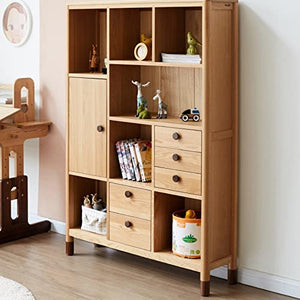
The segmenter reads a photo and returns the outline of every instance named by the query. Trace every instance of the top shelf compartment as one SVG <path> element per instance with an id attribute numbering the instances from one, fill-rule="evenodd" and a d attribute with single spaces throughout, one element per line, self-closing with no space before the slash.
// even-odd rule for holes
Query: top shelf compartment
<path id="1" fill-rule="evenodd" d="M 79 10 L 70 10 L 69 13 L 69 73 L 85 73 L 89 72 L 89 65 L 90 53 L 93 44 L 97 46 L 97 53 L 100 64 L 98 72 L 104 68 L 104 60 L 107 56 L 107 9 L 81 9 Z"/>
<path id="2" fill-rule="evenodd" d="M 93 44 L 97 45 L 97 55 L 100 61 L 99 74 L 104 66 L 104 58 L 108 58 L 111 65 L 147 65 L 173 67 L 201 68 L 201 64 L 196 64 L 176 62 L 162 62 L 161 53 L 176 54 L 186 54 L 187 46 L 187 32 L 191 32 L 198 41 L 202 42 L 202 37 L 203 23 L 202 19 L 203 11 L 201 6 L 187 6 L 185 7 L 148 7 L 136 8 L 132 7 L 118 8 L 111 8 L 73 9 L 69 10 L 69 73 L 76 73 L 81 74 L 90 72 L 89 65 L 90 54 Z M 147 37 L 152 38 L 152 49 L 150 49 L 150 56 L 147 60 L 139 61 L 135 59 L 134 54 L 135 47 L 140 41 L 140 37 L 143 32 Z M 199 47 L 200 55 L 202 58 L 202 47 Z"/>
<path id="3" fill-rule="evenodd" d="M 134 60 L 134 49 L 136 45 L 140 42 L 140 36 L 143 32 L 147 37 L 152 37 L 152 8 L 125 8 L 121 9 L 110 9 L 110 60 Z"/>
<path id="4" fill-rule="evenodd" d="M 186 54 L 187 46 L 187 33 L 191 32 L 198 41 L 202 43 L 202 7 L 178 7 L 174 8 L 155 8 L 155 61 L 160 62 L 161 60 L 161 53 L 178 54 Z M 202 58 L 202 47 L 199 47 L 200 55 Z"/>

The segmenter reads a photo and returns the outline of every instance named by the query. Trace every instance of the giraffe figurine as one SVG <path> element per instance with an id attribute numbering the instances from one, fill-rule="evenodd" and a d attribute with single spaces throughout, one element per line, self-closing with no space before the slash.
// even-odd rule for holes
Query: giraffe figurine
<path id="1" fill-rule="evenodd" d="M 158 100 L 158 113 L 157 118 L 160 119 L 166 119 L 167 117 L 167 109 L 168 105 L 162 101 L 161 95 L 160 97 L 161 91 L 157 89 L 156 94 L 153 98 L 153 102 L 154 101 Z"/>
<path id="2" fill-rule="evenodd" d="M 143 84 L 137 81 L 133 81 L 132 79 L 132 84 L 136 85 L 138 90 L 137 95 L 137 110 L 136 117 L 139 117 L 139 113 L 138 110 L 141 105 L 143 105 L 145 111 L 146 110 L 148 109 L 147 104 L 147 100 L 142 94 L 142 87 L 148 87 L 150 84 L 150 82 Z"/>

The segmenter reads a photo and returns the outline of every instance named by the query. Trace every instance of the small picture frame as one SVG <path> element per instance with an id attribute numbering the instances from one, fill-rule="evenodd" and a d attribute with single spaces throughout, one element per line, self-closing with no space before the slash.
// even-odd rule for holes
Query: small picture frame
<path id="1" fill-rule="evenodd" d="M 14 46 L 20 46 L 24 44 L 30 36 L 32 24 L 31 14 L 29 9 L 27 5 L 23 1 L 19 0 L 12 0 L 14 1 L 9 1 L 5 7 L 1 16 L 2 33 L 7 41 Z"/>
<path id="2" fill-rule="evenodd" d="M 151 54 L 148 47 L 145 43 L 138 43 L 135 48 L 134 51 L 134 55 L 137 60 L 141 61 L 149 58 Z"/>

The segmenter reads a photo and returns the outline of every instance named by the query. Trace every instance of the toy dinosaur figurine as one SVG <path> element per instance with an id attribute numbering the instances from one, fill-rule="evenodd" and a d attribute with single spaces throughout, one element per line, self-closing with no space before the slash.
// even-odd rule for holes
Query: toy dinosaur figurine
<path id="1" fill-rule="evenodd" d="M 198 46 L 202 46 L 202 44 L 193 36 L 191 32 L 188 32 L 187 35 L 187 44 L 189 45 L 187 51 L 187 55 L 194 55 L 199 54 L 197 47 Z"/>
<path id="2" fill-rule="evenodd" d="M 138 108 L 137 110 L 138 116 L 141 119 L 151 119 L 151 116 L 150 112 L 146 109 L 145 108 L 143 102 Z"/>
<path id="3" fill-rule="evenodd" d="M 145 110 L 147 110 L 147 102 L 146 98 L 142 95 L 142 87 L 148 87 L 150 84 L 150 82 L 148 82 L 145 84 L 143 84 L 137 81 L 133 81 L 132 79 L 132 84 L 136 85 L 138 90 L 137 95 L 137 112 L 136 117 L 139 117 L 139 113 L 138 111 L 139 107 L 143 104 L 144 111 Z"/>

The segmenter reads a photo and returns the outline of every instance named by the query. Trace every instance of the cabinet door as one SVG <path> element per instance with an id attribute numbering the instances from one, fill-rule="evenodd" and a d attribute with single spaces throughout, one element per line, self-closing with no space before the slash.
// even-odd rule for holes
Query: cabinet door
<path id="1" fill-rule="evenodd" d="M 106 80 L 100 79 L 71 78 L 69 80 L 69 167 L 70 171 L 103 177 L 106 177 Z"/>

